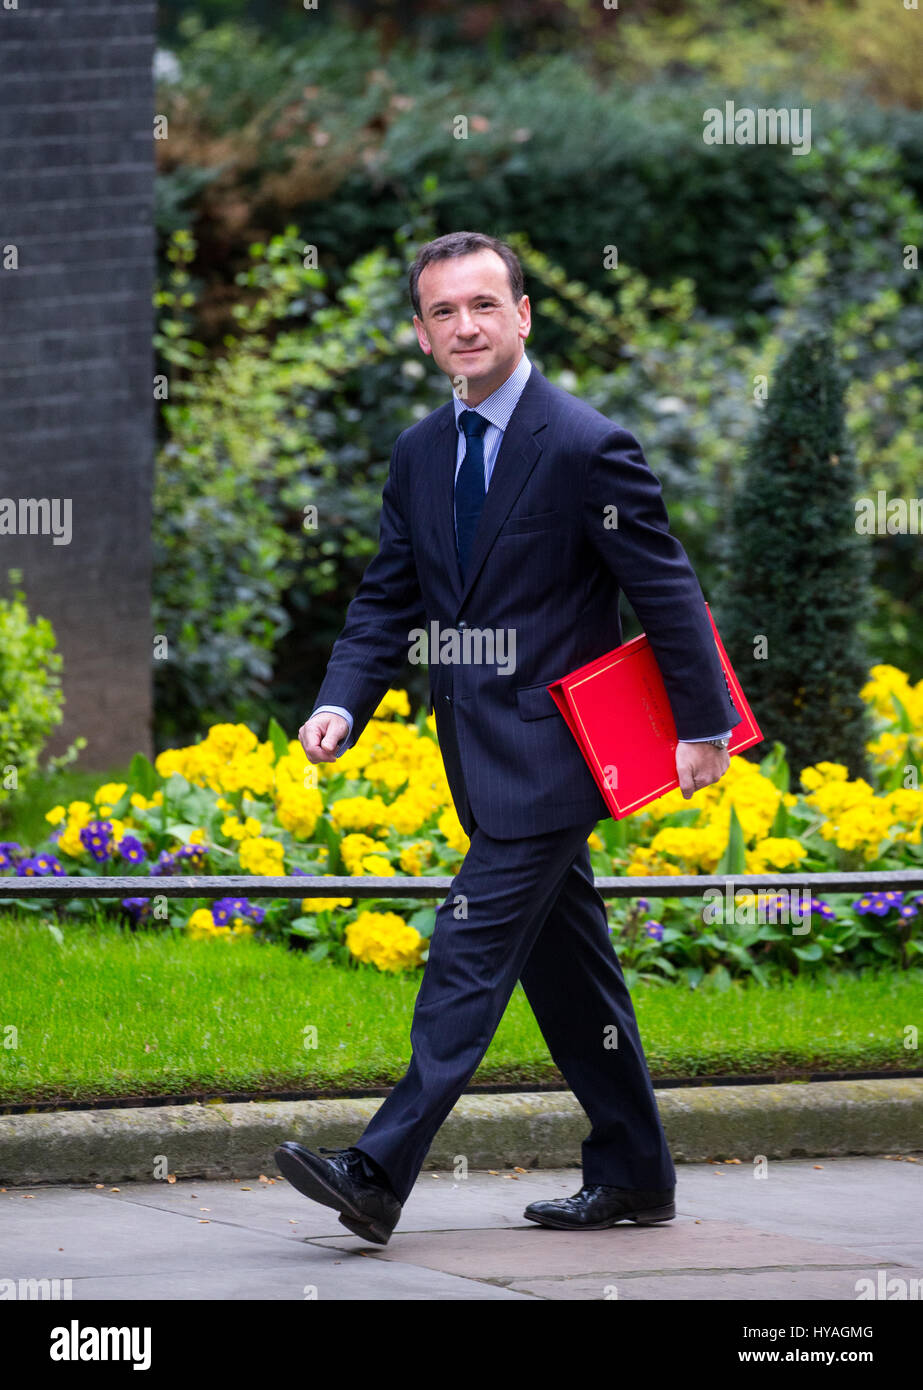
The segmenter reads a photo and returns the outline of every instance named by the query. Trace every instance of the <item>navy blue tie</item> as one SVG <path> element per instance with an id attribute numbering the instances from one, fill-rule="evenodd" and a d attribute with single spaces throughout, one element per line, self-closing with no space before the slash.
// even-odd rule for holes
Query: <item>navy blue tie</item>
<path id="1" fill-rule="evenodd" d="M 459 565 L 463 582 L 464 581 L 477 525 L 485 500 L 484 453 L 483 436 L 489 422 L 475 411 L 467 410 L 459 414 L 459 420 L 466 437 L 466 452 L 458 472 L 455 485 L 455 511 Z"/>

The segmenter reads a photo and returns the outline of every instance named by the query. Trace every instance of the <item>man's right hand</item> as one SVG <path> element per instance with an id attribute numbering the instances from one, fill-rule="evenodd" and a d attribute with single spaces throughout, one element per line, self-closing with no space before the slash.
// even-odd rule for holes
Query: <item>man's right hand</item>
<path id="1" fill-rule="evenodd" d="M 349 733 L 349 724 L 341 716 L 331 712 L 321 712 L 311 718 L 300 728 L 298 736 L 310 763 L 336 761 L 336 750 L 338 745 Z"/>

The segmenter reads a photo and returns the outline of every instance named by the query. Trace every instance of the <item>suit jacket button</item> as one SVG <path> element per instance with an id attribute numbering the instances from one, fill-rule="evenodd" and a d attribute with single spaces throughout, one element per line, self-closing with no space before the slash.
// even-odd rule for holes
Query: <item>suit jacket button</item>
<path id="1" fill-rule="evenodd" d="M 467 628 L 467 623 L 464 619 L 458 622 L 458 630 L 461 630 Z"/>
<path id="2" fill-rule="evenodd" d="M 449 704 L 453 703 L 452 702 L 452 696 L 448 694 L 444 696 L 444 701 Z"/>

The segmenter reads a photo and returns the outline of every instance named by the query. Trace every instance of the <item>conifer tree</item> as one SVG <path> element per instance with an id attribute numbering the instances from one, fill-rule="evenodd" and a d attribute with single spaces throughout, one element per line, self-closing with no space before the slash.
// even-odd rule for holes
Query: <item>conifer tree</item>
<path id="1" fill-rule="evenodd" d="M 868 775 L 865 741 L 872 735 L 867 711 L 858 693 L 868 678 L 869 663 L 859 625 L 868 617 L 871 605 L 870 538 L 857 534 L 856 520 L 857 471 L 845 430 L 842 383 L 828 332 L 813 328 L 793 344 L 777 366 L 763 413 L 751 436 L 730 510 L 724 549 L 727 562 L 722 601 L 715 605 L 718 629 L 766 740 L 752 755 L 763 756 L 777 739 L 785 745 L 794 790 L 803 767 L 824 760 L 846 764 L 851 777 Z"/>

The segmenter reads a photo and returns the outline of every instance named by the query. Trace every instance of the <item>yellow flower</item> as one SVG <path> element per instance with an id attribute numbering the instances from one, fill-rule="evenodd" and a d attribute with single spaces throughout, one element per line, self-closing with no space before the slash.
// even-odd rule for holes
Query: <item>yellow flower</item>
<path id="1" fill-rule="evenodd" d="M 639 812 L 633 814 L 632 819 L 646 815 L 650 815 L 653 819 L 658 820 L 676 812 L 687 808 L 688 804 L 683 798 L 680 789 L 676 788 L 649 803 Z"/>
<path id="2" fill-rule="evenodd" d="M 366 764 L 374 758 L 375 753 L 368 727 L 355 745 L 345 751 L 334 763 L 318 765 L 319 770 L 327 769 L 331 775 L 340 775 L 349 780 L 359 780 L 363 775 Z"/>
<path id="3" fill-rule="evenodd" d="M 670 863 L 648 848 L 641 846 L 635 846 L 633 850 L 633 857 L 625 869 L 626 876 L 643 876 L 680 875 L 683 871 L 676 865 Z"/>
<path id="4" fill-rule="evenodd" d="M 748 868 L 748 872 L 764 872 L 768 869 L 784 869 L 798 865 L 807 855 L 807 850 L 797 839 L 786 837 L 769 837 L 758 843 L 754 851 L 754 857 L 759 860 L 759 868 Z"/>
<path id="5" fill-rule="evenodd" d="M 450 847 L 458 853 L 462 854 L 466 853 L 470 845 L 470 841 L 460 822 L 453 806 L 445 809 L 438 819 L 438 827 L 444 836 Z"/>
<path id="6" fill-rule="evenodd" d="M 67 810 L 61 805 L 57 805 L 45 814 L 45 818 L 52 826 L 56 826 L 67 817 Z"/>
<path id="7" fill-rule="evenodd" d="M 890 829 L 890 837 L 896 840 L 920 843 L 923 824 L 923 790 L 897 789 L 884 798 L 889 809 Z"/>
<path id="8" fill-rule="evenodd" d="M 362 834 L 353 834 L 344 836 L 340 844 L 340 853 L 349 875 L 363 875 L 362 860 L 368 853 L 378 851 L 386 851 L 386 846 L 379 841 Z"/>
<path id="9" fill-rule="evenodd" d="M 840 848 L 848 851 L 864 848 L 866 860 L 872 860 L 878 856 L 881 841 L 887 837 L 891 819 L 887 798 L 875 798 L 865 783 L 847 785 L 856 788 L 857 795 L 843 799 L 843 805 L 824 808 L 829 817 L 820 827 L 821 836 L 829 841 L 833 839 Z M 816 800 L 824 794 L 819 792 L 810 800 Z"/>
<path id="10" fill-rule="evenodd" d="M 362 911 L 354 922 L 346 927 L 345 938 L 348 949 L 357 959 L 375 964 L 381 971 L 395 971 L 416 966 L 420 963 L 420 954 L 425 946 L 425 939 L 397 914 Z"/>
<path id="11" fill-rule="evenodd" d="M 201 907 L 193 912 L 186 924 L 186 930 L 189 935 L 195 937 L 202 937 L 214 934 L 216 928 L 211 910 Z"/>
<path id="12" fill-rule="evenodd" d="M 805 797 L 807 804 L 818 810 L 827 817 L 832 819 L 849 810 L 861 807 L 869 808 L 873 803 L 875 796 L 873 789 L 864 779 L 856 779 L 852 781 L 838 781 L 823 785 Z"/>
<path id="13" fill-rule="evenodd" d="M 363 831 L 388 824 L 388 809 L 383 801 L 377 797 L 347 797 L 334 802 L 329 806 L 329 817 L 335 828 L 340 831 Z"/>
<path id="14" fill-rule="evenodd" d="M 809 791 L 819 788 L 829 782 L 846 782 L 848 775 L 848 770 L 844 765 L 827 761 L 821 761 L 802 770 L 801 775 L 802 786 Z"/>
<path id="15" fill-rule="evenodd" d="M 860 691 L 860 696 L 866 703 L 870 703 L 878 714 L 889 719 L 895 718 L 895 712 L 891 697 L 893 692 L 905 706 L 915 692 L 910 685 L 907 675 L 898 668 L 887 664 L 879 664 L 871 667 L 869 680 Z"/>
<path id="16" fill-rule="evenodd" d="M 604 845 L 598 834 L 594 831 L 590 835 L 587 842 L 591 850 L 604 850 Z"/>
<path id="17" fill-rule="evenodd" d="M 446 802 L 441 792 L 434 789 L 414 786 L 408 789 L 394 800 L 388 808 L 388 824 L 397 833 L 401 835 L 411 834 L 419 831 Z"/>
<path id="18" fill-rule="evenodd" d="M 394 758 L 383 758 L 366 763 L 365 776 L 372 783 L 381 785 L 390 791 L 396 791 L 406 783 L 410 775 L 410 770 L 407 765 Z"/>
<path id="19" fill-rule="evenodd" d="M 79 859 L 87 852 L 80 838 L 79 832 L 82 826 L 73 824 L 69 824 L 59 837 L 57 843 L 57 850 L 72 858 Z"/>
<path id="20" fill-rule="evenodd" d="M 680 867 L 670 866 L 663 869 L 652 869 L 645 871 L 653 874 L 659 872 L 690 873 L 713 872 L 724 850 L 728 834 L 717 826 L 707 826 L 668 827 L 659 831 L 650 842 L 650 850 L 654 856 L 667 855 L 680 861 Z"/>
<path id="21" fill-rule="evenodd" d="M 400 865 L 405 873 L 417 876 L 422 874 L 425 861 L 429 859 L 432 853 L 432 842 L 428 840 L 422 840 L 407 845 L 400 854 Z"/>
<path id="22" fill-rule="evenodd" d="M 362 867 L 364 875 L 376 877 L 385 876 L 394 876 L 396 871 L 388 859 L 383 856 L 368 855 L 363 858 Z"/>
<path id="23" fill-rule="evenodd" d="M 255 816 L 247 816 L 246 820 L 242 820 L 237 816 L 226 816 L 221 823 L 221 835 L 226 835 L 229 840 L 241 840 L 254 839 L 261 833 L 263 828 Z"/>
<path id="24" fill-rule="evenodd" d="M 148 809 L 155 808 L 161 805 L 163 801 L 163 791 L 157 790 L 150 799 L 146 798 L 141 793 L 133 793 L 130 799 L 130 803 L 132 807 L 143 810 Z"/>
<path id="25" fill-rule="evenodd" d="M 256 875 L 283 876 L 284 847 L 278 842 L 266 837 L 255 837 L 243 841 L 238 852 L 242 870 Z"/>
<path id="26" fill-rule="evenodd" d="M 298 839 L 307 839 L 313 834 L 323 810 L 323 800 L 320 792 L 317 788 L 303 787 L 294 784 L 279 794 L 276 804 L 276 812 L 280 825 Z"/>
<path id="27" fill-rule="evenodd" d="M 252 925 L 243 918 L 236 916 L 231 926 L 216 924 L 211 910 L 202 908 L 193 912 L 186 924 L 186 931 L 189 936 L 195 939 L 233 940 L 253 935 Z"/>
<path id="28" fill-rule="evenodd" d="M 409 700 L 405 691 L 389 690 L 379 704 L 374 712 L 374 717 L 382 719 L 392 715 L 398 715 L 409 718 L 410 712 Z"/>
<path id="29" fill-rule="evenodd" d="M 216 792 L 248 790 L 256 796 L 264 796 L 272 790 L 274 778 L 273 767 L 276 753 L 270 740 L 260 744 L 256 736 L 246 725 L 216 724 L 210 728 L 205 740 L 185 748 L 164 750 L 155 760 L 155 770 L 166 779 L 174 772 L 178 772 L 194 784 Z"/>
<path id="30" fill-rule="evenodd" d="M 100 786 L 94 794 L 94 800 L 100 808 L 105 804 L 110 809 L 121 797 L 127 789 L 127 784 L 121 783 L 111 783 Z"/>
<path id="31" fill-rule="evenodd" d="M 352 906 L 353 898 L 331 897 L 327 898 L 317 897 L 307 897 L 301 900 L 301 911 L 306 912 L 317 912 L 331 910 L 339 906 L 346 907 Z M 334 875 L 327 874 L 323 877 L 333 877 Z"/>

